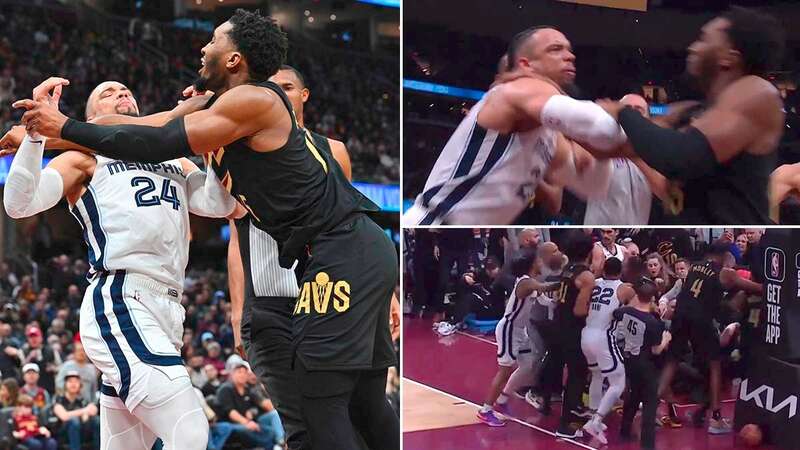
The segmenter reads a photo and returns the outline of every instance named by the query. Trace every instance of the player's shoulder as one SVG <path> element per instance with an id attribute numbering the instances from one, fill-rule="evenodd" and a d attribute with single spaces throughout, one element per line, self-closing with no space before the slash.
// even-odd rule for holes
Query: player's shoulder
<path id="1" fill-rule="evenodd" d="M 274 90 L 255 85 L 246 84 L 234 87 L 222 94 L 212 106 L 218 109 L 223 108 L 244 113 L 251 113 L 261 112 L 274 106 L 274 105 L 282 103 L 279 95 Z"/>
<path id="2" fill-rule="evenodd" d="M 767 80 L 761 77 L 752 75 L 748 75 L 740 78 L 732 83 L 725 89 L 720 97 L 719 102 L 727 104 L 731 106 L 736 106 L 755 109 L 772 108 L 773 104 L 781 102 L 780 93 L 776 87 Z"/>

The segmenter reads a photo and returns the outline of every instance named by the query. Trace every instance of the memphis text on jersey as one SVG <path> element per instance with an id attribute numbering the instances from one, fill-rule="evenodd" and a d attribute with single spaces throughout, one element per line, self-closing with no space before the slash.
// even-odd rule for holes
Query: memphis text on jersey
<path id="1" fill-rule="evenodd" d="M 161 172 L 166 173 L 178 174 L 185 178 L 182 168 L 173 164 L 161 163 L 154 163 L 156 164 L 147 163 L 131 162 L 115 160 L 106 165 L 110 175 L 112 175 L 130 170 L 142 170 L 155 173 Z"/>
<path id="2" fill-rule="evenodd" d="M 330 311 L 335 312 L 342 313 L 348 310 L 350 305 L 350 284 L 346 281 L 342 280 L 336 281 L 332 280 L 326 272 L 318 272 L 314 280 L 305 282 L 302 287 L 299 299 L 296 304 L 294 311 L 294 315 L 303 314 L 310 314 L 312 309 L 318 314 L 325 314 Z"/>

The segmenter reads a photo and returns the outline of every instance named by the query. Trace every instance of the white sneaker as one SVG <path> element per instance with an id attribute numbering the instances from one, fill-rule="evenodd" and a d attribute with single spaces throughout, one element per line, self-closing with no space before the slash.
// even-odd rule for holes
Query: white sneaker
<path id="1" fill-rule="evenodd" d="M 455 333 L 457 329 L 457 327 L 445 321 L 440 322 L 436 330 L 439 335 L 446 336 L 451 335 Z"/>
<path id="2" fill-rule="evenodd" d="M 608 442 L 605 436 L 603 431 L 602 424 L 597 418 L 593 418 L 582 427 L 582 429 L 598 440 L 601 444 L 606 445 Z"/>

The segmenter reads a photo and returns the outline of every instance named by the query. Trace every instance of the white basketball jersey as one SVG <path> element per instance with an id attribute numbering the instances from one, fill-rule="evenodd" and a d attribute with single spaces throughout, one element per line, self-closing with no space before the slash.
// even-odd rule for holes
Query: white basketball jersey
<path id="1" fill-rule="evenodd" d="M 622 280 L 607 280 L 600 278 L 595 281 L 595 286 L 592 291 L 590 299 L 590 306 L 588 315 L 586 321 L 586 328 L 606 331 L 613 321 L 613 311 L 620 307 L 620 303 L 617 294 L 617 290 L 622 283 Z"/>
<path id="2" fill-rule="evenodd" d="M 189 220 L 186 178 L 178 159 L 156 164 L 128 162 L 97 156 L 97 165 L 86 191 L 70 210 L 82 227 L 89 254 L 90 277 L 96 273 L 118 270 L 141 274 L 181 291 L 183 287 L 184 273 L 188 259 Z"/>
<path id="3" fill-rule="evenodd" d="M 530 278 L 529 276 L 525 275 L 516 280 L 514 287 L 506 304 L 505 310 L 503 318 L 508 322 L 512 323 L 515 327 L 518 326 L 522 329 L 527 325 L 532 307 L 533 307 L 535 299 L 538 297 L 539 293 L 534 291 L 532 294 L 527 297 L 521 299 L 516 297 L 516 289 L 519 283 L 524 280 Z"/>
<path id="4" fill-rule="evenodd" d="M 625 250 L 623 246 L 619 244 L 614 244 L 615 249 L 615 253 L 612 254 L 605 246 L 603 246 L 601 242 L 598 242 L 594 245 L 598 245 L 602 249 L 605 259 L 609 258 L 614 257 L 618 259 L 622 262 L 624 262 L 624 258 L 625 254 L 624 251 Z"/>
<path id="5" fill-rule="evenodd" d="M 652 192 L 649 184 L 643 173 L 629 158 L 614 158 L 612 175 L 608 190 L 607 197 L 599 200 L 590 198 L 587 202 L 584 224 L 591 225 L 639 225 L 648 223 L 652 201 Z"/>
<path id="6" fill-rule="evenodd" d="M 436 225 L 444 223 L 470 225 L 493 224 L 510 224 L 532 202 L 537 185 L 546 172 L 554 153 L 557 133 L 543 127 L 528 131 L 505 135 L 493 130 L 488 130 L 477 124 L 477 117 L 485 101 L 486 96 L 469 111 L 443 149 L 427 180 L 423 193 L 418 196 L 414 205 L 404 216 L 405 225 Z"/>

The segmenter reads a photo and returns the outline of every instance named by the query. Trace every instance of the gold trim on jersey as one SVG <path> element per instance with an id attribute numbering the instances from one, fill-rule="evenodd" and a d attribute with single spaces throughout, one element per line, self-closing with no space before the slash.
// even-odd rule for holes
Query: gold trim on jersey
<path id="1" fill-rule="evenodd" d="M 308 130 L 304 130 L 305 132 L 305 137 L 306 145 L 313 155 L 319 162 L 322 166 L 325 173 L 328 173 L 328 169 L 327 164 L 324 159 L 319 152 L 312 140 L 310 132 Z"/>

